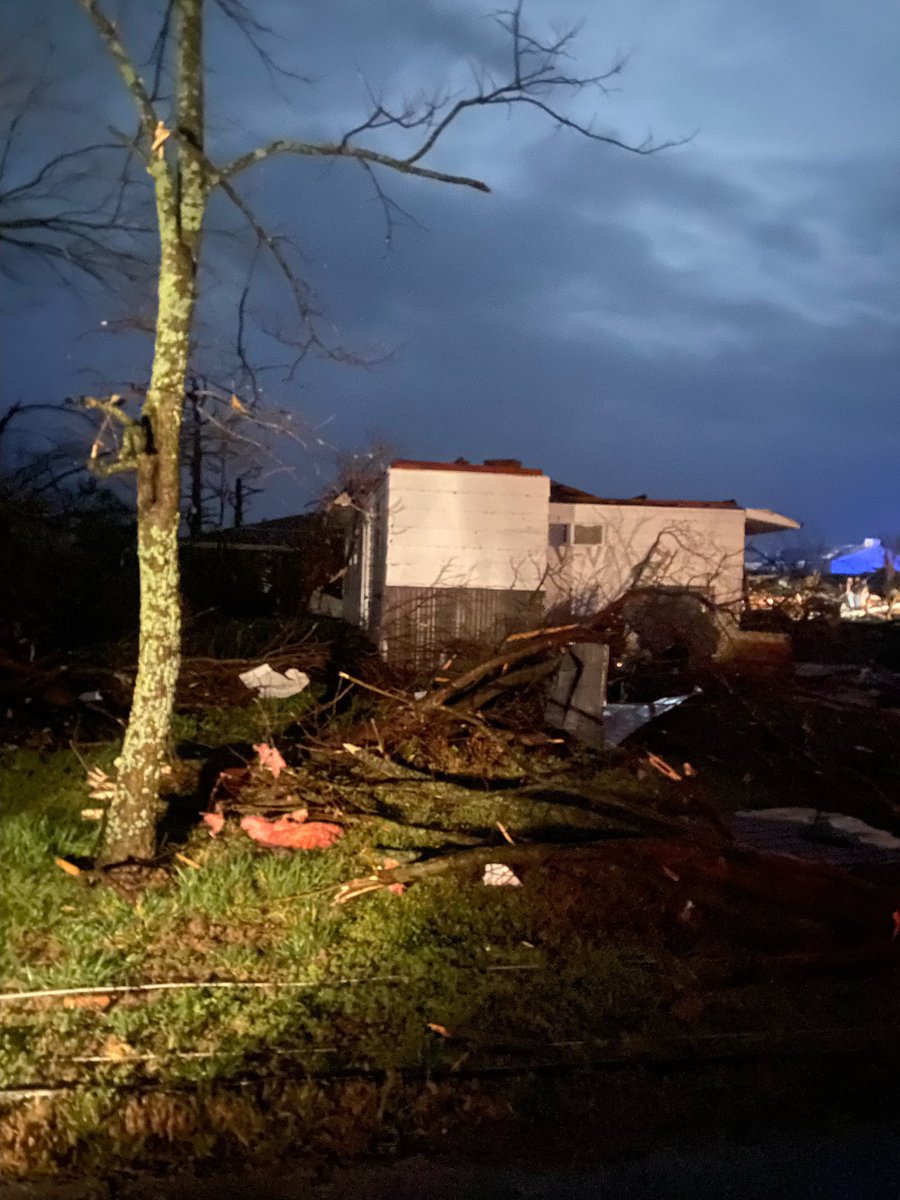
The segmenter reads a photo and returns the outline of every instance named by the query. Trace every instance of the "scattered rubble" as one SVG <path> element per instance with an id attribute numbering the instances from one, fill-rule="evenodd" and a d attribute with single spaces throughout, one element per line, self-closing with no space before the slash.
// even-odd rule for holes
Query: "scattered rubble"
<path id="1" fill-rule="evenodd" d="M 760 575 L 750 575 L 747 582 L 746 607 L 751 614 L 781 617 L 790 624 L 811 620 L 836 619 L 839 614 L 841 599 L 841 585 L 835 580 L 816 574 L 797 577 L 787 575 L 776 576 Z"/>
<path id="2" fill-rule="evenodd" d="M 749 577 L 746 600 L 750 614 L 782 617 L 788 622 L 844 620 L 854 622 L 885 622 L 900 619 L 900 596 L 894 575 L 880 569 L 866 573 L 848 574 L 815 574 L 797 577 L 789 575 L 776 576 L 758 575 Z"/>
<path id="3" fill-rule="evenodd" d="M 373 660 L 353 675 L 328 643 L 308 641 L 274 650 L 254 661 L 186 659 L 178 704 L 253 704 L 253 696 L 297 695 L 314 681 L 321 689 L 286 735 L 230 747 L 220 762 L 208 754 L 198 790 L 200 819 L 215 839 L 229 830 L 273 851 L 329 850 L 352 828 L 387 820 L 427 836 L 406 862 L 383 856 L 391 846 L 377 847 L 379 867 L 333 888 L 338 904 L 378 891 L 398 892 L 447 873 L 473 884 L 518 888 L 525 899 L 539 880 L 563 871 L 651 871 L 673 892 L 664 902 L 652 891 L 677 937 L 701 936 L 714 911 L 732 913 L 732 894 L 744 892 L 810 919 L 809 887 L 837 924 L 843 897 L 890 937 L 897 900 L 847 877 L 847 871 L 900 862 L 900 805 L 894 797 L 896 722 L 900 694 L 900 645 L 889 665 L 859 651 L 860 662 L 842 661 L 842 645 L 891 634 L 838 621 L 841 591 L 817 578 L 768 605 L 751 591 L 751 614 L 774 613 L 792 627 L 726 631 L 737 652 L 723 656 L 723 623 L 708 622 L 686 646 L 677 621 L 665 619 L 658 603 L 611 607 L 590 620 L 518 632 L 483 656 L 448 653 L 436 675 L 399 675 Z M 131 684 L 128 673 L 88 676 L 74 672 L 66 682 L 76 697 L 96 690 L 111 708 Z M 50 673 L 38 662 L 13 677 L 18 696 Z M 113 781 L 96 769 L 88 783 L 96 804 L 109 800 Z M 595 781 L 614 769 L 628 782 L 623 791 Z M 816 662 L 809 651 L 818 636 L 827 652 Z M 345 705 L 349 719 L 333 720 L 338 705 Z"/>
<path id="4" fill-rule="evenodd" d="M 38 730 L 46 734 L 41 744 L 67 744 L 73 734 L 107 737 L 124 729 L 134 684 L 136 652 L 131 644 L 103 648 L 102 655 L 88 649 L 61 656 L 17 658 L 0 647 L 0 728 L 20 742 L 25 731 L 33 737 Z M 335 649 L 330 641 L 310 639 L 273 648 L 254 658 L 222 658 L 186 655 L 182 660 L 175 705 L 181 713 L 198 713 L 214 708 L 251 706 L 258 699 L 276 699 L 295 696 L 306 690 L 313 678 L 325 678 Z M 242 676 L 250 676 L 251 683 L 242 682 Z"/>

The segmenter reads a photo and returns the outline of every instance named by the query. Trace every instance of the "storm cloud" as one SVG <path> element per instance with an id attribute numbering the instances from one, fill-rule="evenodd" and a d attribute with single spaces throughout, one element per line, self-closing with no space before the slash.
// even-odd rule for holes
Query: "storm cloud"
<path id="1" fill-rule="evenodd" d="M 600 127 L 625 139 L 694 137 L 649 159 L 579 138 L 531 115 L 482 112 L 459 123 L 433 164 L 486 179 L 490 196 L 403 178 L 382 178 L 393 200 L 413 216 L 386 246 L 383 213 L 363 173 L 349 163 L 274 161 L 260 166 L 245 187 L 273 227 L 296 234 L 311 282 L 342 342 L 385 357 L 369 370 L 307 360 L 293 383 L 271 381 L 272 400 L 299 408 L 310 425 L 327 421 L 328 439 L 349 448 L 379 436 L 415 458 L 514 456 L 598 494 L 723 499 L 780 508 L 833 540 L 900 532 L 894 476 L 900 445 L 896 390 L 900 365 L 900 176 L 895 128 L 900 109 L 900 26 L 889 0 L 876 0 L 853 13 L 837 0 L 735 6 L 719 0 L 618 0 L 603 7 L 534 0 L 526 8 L 533 25 L 590 18 L 577 43 L 576 73 L 605 68 L 620 51 L 632 51 L 616 91 L 596 104 Z M 465 4 L 360 0 L 318 5 L 280 2 L 267 5 L 268 21 L 284 35 L 272 53 L 314 82 L 269 81 L 230 28 L 215 29 L 209 48 L 215 145 L 230 154 L 274 134 L 333 137 L 360 119 L 369 89 L 409 93 L 443 79 L 461 88 L 475 60 L 502 71 L 505 45 L 487 10 Z M 35 291 L 14 302 L 7 288 L 4 306 L 4 403 L 79 390 L 79 370 L 109 357 L 111 371 L 125 368 L 125 351 L 92 336 L 110 301 Z M 58 19 L 92 62 L 91 37 L 70 18 L 71 4 L 43 2 L 44 20 Z M 292 480 L 273 487 L 258 515 L 294 511 L 305 498 Z M 581 94 L 571 111 L 587 120 L 592 102 Z M 97 65 L 116 112 L 115 79 Z"/>

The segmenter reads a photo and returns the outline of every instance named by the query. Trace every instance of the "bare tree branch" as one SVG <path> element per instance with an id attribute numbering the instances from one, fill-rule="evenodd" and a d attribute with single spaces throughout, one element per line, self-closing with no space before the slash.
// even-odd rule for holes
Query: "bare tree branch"
<path id="1" fill-rule="evenodd" d="M 288 286 L 302 320 L 307 324 L 314 318 L 321 315 L 315 307 L 306 285 L 297 276 L 281 247 L 280 240 L 265 228 L 245 200 L 229 181 L 223 180 L 220 185 L 224 193 L 243 216 L 256 238 L 258 249 L 266 250 Z M 312 342 L 318 343 L 318 339 L 311 333 Z"/>
<path id="2" fill-rule="evenodd" d="M 292 71 L 276 62 L 263 43 L 263 38 L 276 36 L 273 29 L 259 21 L 250 8 L 243 0 L 216 0 L 217 5 L 224 15 L 234 24 L 256 55 L 264 67 L 272 85 L 277 91 L 277 76 L 308 84 L 314 82 L 311 77 Z"/>
<path id="3" fill-rule="evenodd" d="M 148 141 L 152 143 L 159 119 L 150 96 L 145 87 L 130 56 L 121 41 L 115 26 L 100 8 L 96 0 L 78 0 L 90 18 L 114 62 L 121 77 L 132 97 L 137 108 L 144 134 Z"/>
<path id="4" fill-rule="evenodd" d="M 430 169 L 418 166 L 410 159 L 402 159 L 372 150 L 343 143 L 311 143 L 279 139 L 239 157 L 223 167 L 217 168 L 212 178 L 213 184 L 221 184 L 257 163 L 274 156 L 289 154 L 308 157 L 348 158 L 385 166 L 402 173 L 439 182 L 469 187 L 488 194 L 491 190 L 484 182 L 475 178 Z"/>
<path id="5" fill-rule="evenodd" d="M 21 99 L 0 103 L 3 148 L 0 154 L 0 272 L 11 279 L 23 279 L 31 273 L 25 268 L 17 270 L 17 259 L 24 255 L 41 260 L 62 283 L 79 273 L 107 286 L 120 280 L 134 281 L 144 274 L 153 227 L 143 216 L 137 217 L 129 207 L 132 192 L 128 158 L 111 189 L 104 190 L 104 180 L 111 178 L 109 155 L 121 156 L 122 143 L 114 141 L 92 142 L 74 150 L 64 150 L 48 158 L 37 170 L 29 162 L 26 128 L 48 88 L 41 82 L 29 88 Z"/>
<path id="6" fill-rule="evenodd" d="M 474 93 L 455 99 L 443 92 L 428 100 L 407 103 L 401 109 L 391 109 L 369 93 L 374 107 L 366 119 L 334 142 L 308 142 L 280 138 L 238 157 L 217 169 L 212 181 L 224 182 L 267 158 L 284 155 L 355 159 L 365 166 L 379 165 L 400 173 L 489 192 L 489 186 L 479 179 L 428 168 L 420 164 L 450 127 L 469 109 L 502 106 L 531 105 L 558 124 L 589 139 L 643 156 L 687 142 L 689 137 L 660 143 L 649 137 L 638 143 L 630 143 L 566 114 L 553 103 L 552 96 L 572 96 L 589 89 L 607 95 L 609 81 L 620 74 L 627 60 L 619 57 L 605 73 L 592 76 L 575 76 L 560 70 L 560 61 L 570 56 L 570 47 L 577 34 L 577 27 L 568 29 L 545 42 L 525 31 L 522 25 L 523 0 L 519 0 L 513 9 L 499 13 L 496 22 L 511 39 L 512 63 L 510 77 L 503 82 L 476 78 Z M 392 155 L 355 142 L 361 134 L 388 128 L 428 131 L 416 149 L 404 156 Z"/>
<path id="7" fill-rule="evenodd" d="M 376 172 L 370 163 L 360 160 L 360 164 L 370 180 L 376 198 L 382 209 L 385 226 L 385 244 L 390 248 L 393 244 L 393 234 L 399 218 L 408 223 L 422 229 L 426 228 L 413 215 L 403 208 L 386 193 L 379 182 Z"/>
<path id="8" fill-rule="evenodd" d="M 146 64 L 153 66 L 153 83 L 149 95 L 152 103 L 159 100 L 167 48 L 170 39 L 175 0 L 168 0 L 161 24 Z"/>

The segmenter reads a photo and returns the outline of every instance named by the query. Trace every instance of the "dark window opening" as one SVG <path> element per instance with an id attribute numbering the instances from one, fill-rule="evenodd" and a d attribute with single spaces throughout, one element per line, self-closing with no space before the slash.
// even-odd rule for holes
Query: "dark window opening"
<path id="1" fill-rule="evenodd" d="M 599 525 L 575 525 L 573 529 L 573 542 L 577 545 L 598 545 L 602 543 L 603 539 L 603 527 Z"/>

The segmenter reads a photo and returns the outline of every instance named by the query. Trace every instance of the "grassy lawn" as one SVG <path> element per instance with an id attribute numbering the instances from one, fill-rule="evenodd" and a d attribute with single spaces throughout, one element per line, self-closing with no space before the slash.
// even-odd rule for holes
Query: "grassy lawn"
<path id="1" fill-rule="evenodd" d="M 583 1117 L 591 1104 L 570 1085 L 539 1100 L 523 1079 L 523 1066 L 550 1071 L 698 1035 L 703 1040 L 750 1029 L 767 1033 L 841 1022 L 849 1029 L 892 1023 L 894 986 L 842 980 L 711 989 L 694 974 L 698 957 L 723 945 L 712 914 L 696 933 L 682 922 L 686 897 L 704 910 L 704 897 L 657 866 L 600 861 L 575 881 L 564 870 L 524 872 L 524 887 L 485 887 L 478 872 L 450 874 L 411 886 L 401 896 L 380 890 L 340 907 L 333 902 L 338 884 L 447 841 L 439 795 L 416 801 L 410 788 L 381 789 L 381 815 L 351 822 L 343 839 L 325 851 L 275 852 L 258 846 L 232 825 L 214 840 L 203 825 L 193 828 L 163 885 L 132 899 L 63 872 L 53 860 L 91 855 L 98 827 L 80 814 L 89 805 L 84 762 L 71 751 L 6 750 L 0 762 L 0 929 L 0 993 L 172 983 L 193 986 L 115 993 L 100 1001 L 61 997 L 0 1003 L 0 1167 L 12 1173 L 99 1169 L 105 1164 L 279 1154 L 287 1143 L 337 1155 L 389 1148 L 411 1139 L 521 1117 L 549 1104 L 556 1122 L 568 1103 Z M 500 820 L 522 838 L 567 818 L 583 831 L 598 815 L 566 809 L 550 789 L 544 799 L 478 793 L 452 813 L 455 824 L 490 831 Z M 178 736 L 205 742 L 273 737 L 295 714 L 288 705 L 182 718 Z M 599 759 L 579 768 L 605 806 L 652 800 L 660 785 Z M 632 1077 L 601 1088 L 599 1105 L 621 1119 L 647 1090 Z M 663 1127 L 681 1119 L 689 1101 L 682 1089 L 656 1080 L 652 1093 Z M 88 764 L 110 768 L 116 747 L 94 747 Z M 733 1075 L 715 1086 L 733 1098 Z M 634 1128 L 647 1124 L 643 1107 Z"/>
<path id="2" fill-rule="evenodd" d="M 203 987 L 115 994 L 104 1009 L 82 999 L 0 1003 L 0 1087 L 12 1090 L 77 1082 L 91 1086 L 48 1102 L 64 1125 L 32 1159 L 77 1158 L 119 1105 L 114 1089 L 128 1085 L 197 1086 L 274 1072 L 301 1078 L 406 1071 L 428 1078 L 473 1060 L 495 1066 L 517 1062 L 523 1053 L 552 1061 L 588 1052 L 588 1042 L 642 1032 L 674 995 L 671 979 L 662 983 L 658 962 L 630 942 L 550 937 L 518 888 L 484 887 L 477 878 L 447 877 L 411 887 L 402 896 L 382 891 L 341 907 L 332 903 L 336 885 L 380 867 L 386 855 L 421 849 L 429 834 L 377 819 L 355 826 L 329 851 L 274 853 L 255 844 L 234 827 L 213 841 L 201 825 L 179 850 L 200 869 L 177 861 L 168 883 L 133 902 L 63 873 L 53 859 L 91 855 L 98 826 L 79 815 L 89 801 L 82 764 L 72 752 L 7 751 L 0 775 L 0 859 L 5 863 L 0 918 L 4 934 L 0 970 L 2 992 L 165 983 L 268 983 L 273 987 Z M 15 1121 L 6 1156 L 15 1166 L 24 1134 Z M 115 750 L 97 751 L 90 763 L 109 767 Z M 130 1152 L 137 1153 L 142 1138 L 130 1137 Z"/>

